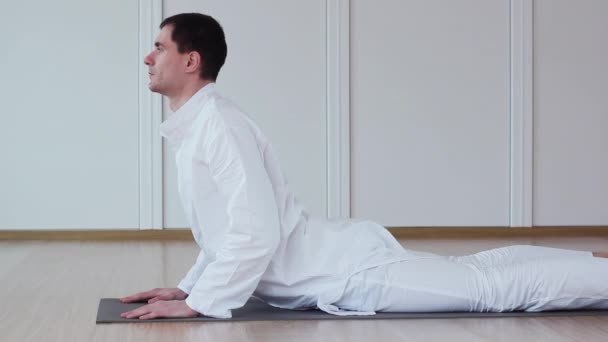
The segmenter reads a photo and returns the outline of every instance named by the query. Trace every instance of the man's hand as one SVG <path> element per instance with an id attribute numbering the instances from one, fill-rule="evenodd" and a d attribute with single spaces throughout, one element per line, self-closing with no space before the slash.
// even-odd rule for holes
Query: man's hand
<path id="1" fill-rule="evenodd" d="M 178 288 L 156 288 L 149 291 L 139 293 L 129 296 L 121 298 L 120 301 L 123 303 L 128 303 L 147 300 L 149 304 L 156 302 L 160 300 L 183 300 L 189 295 Z"/>
<path id="2" fill-rule="evenodd" d="M 142 319 L 167 318 L 189 318 L 198 316 L 198 312 L 192 310 L 183 300 L 161 301 L 163 300 L 150 304 L 148 304 L 134 310 L 127 312 L 121 314 L 121 317 L 129 319 L 136 318 Z"/>

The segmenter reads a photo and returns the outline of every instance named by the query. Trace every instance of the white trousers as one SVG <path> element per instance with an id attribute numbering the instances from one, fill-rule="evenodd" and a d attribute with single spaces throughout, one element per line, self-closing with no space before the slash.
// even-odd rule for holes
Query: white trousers
<path id="1" fill-rule="evenodd" d="M 347 284 L 344 295 L 334 305 L 347 310 L 397 312 L 425 312 L 456 311 L 497 312 L 518 310 L 535 311 L 587 308 L 608 309 L 608 259 L 595 257 L 589 252 L 534 246 L 518 245 L 489 250 L 466 256 L 437 256 L 436 258 L 396 262 L 362 271 L 352 276 Z"/>

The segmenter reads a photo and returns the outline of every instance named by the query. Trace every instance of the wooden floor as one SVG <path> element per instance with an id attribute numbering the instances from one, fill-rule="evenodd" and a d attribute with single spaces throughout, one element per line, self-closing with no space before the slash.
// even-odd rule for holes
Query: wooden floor
<path id="1" fill-rule="evenodd" d="M 196 244 L 188 241 L 84 242 L 0 241 L 0 341 L 220 341 L 224 342 L 235 341 L 291 341 L 375 341 L 510 341 L 608 341 L 608 317 L 487 318 L 481 319 L 300 321 L 248 322 L 155 323 L 95 325 L 95 319 L 99 299 L 103 297 L 119 297 L 155 287 L 173 287 L 194 261 L 197 251 Z M 608 250 L 608 237 L 580 237 L 576 238 L 546 238 L 450 240 L 425 239 L 401 240 L 405 247 L 449 255 L 463 255 L 486 249 L 515 244 L 541 245 L 582 250 Z"/>

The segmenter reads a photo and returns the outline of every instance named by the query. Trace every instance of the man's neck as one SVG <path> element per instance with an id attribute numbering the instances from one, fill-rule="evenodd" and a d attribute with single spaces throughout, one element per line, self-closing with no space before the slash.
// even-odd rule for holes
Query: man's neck
<path id="1" fill-rule="evenodd" d="M 209 80 L 200 80 L 200 78 L 197 82 L 184 86 L 178 94 L 174 96 L 169 96 L 170 106 L 171 111 L 175 112 L 182 106 L 197 92 L 202 88 L 208 84 L 214 82 Z"/>

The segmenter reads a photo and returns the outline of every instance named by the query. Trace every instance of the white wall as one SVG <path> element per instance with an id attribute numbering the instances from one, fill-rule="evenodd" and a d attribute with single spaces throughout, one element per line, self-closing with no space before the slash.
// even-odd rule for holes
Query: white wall
<path id="1" fill-rule="evenodd" d="M 608 2 L 603 0 L 536 0 L 534 10 L 534 190 L 534 225 L 608 225 Z"/>
<path id="2" fill-rule="evenodd" d="M 2 126 L 0 137 L 0 229 L 74 229 L 97 228 L 138 228 L 138 118 L 137 105 L 138 83 L 138 12 L 137 1 L 110 0 L 87 2 L 72 0 L 21 2 L 13 1 L 3 5 L 0 14 L 0 31 L 4 32 L 0 57 L 0 95 Z"/>
<path id="3" fill-rule="evenodd" d="M 353 0 L 351 4 L 351 161 L 352 168 L 351 199 L 353 216 L 373 219 L 388 226 L 507 226 L 509 222 L 509 1 L 464 0 L 458 1 L 410 1 L 388 0 L 379 1 Z"/>
<path id="4" fill-rule="evenodd" d="M 389 226 L 519 226 L 510 219 L 526 222 L 525 213 L 531 213 L 530 224 L 544 226 L 567 225 L 608 225 L 608 102 L 606 85 L 608 80 L 608 46 L 605 42 L 608 35 L 608 3 L 604 1 L 535 0 L 532 7 L 527 0 L 497 1 L 404 1 L 388 0 L 376 1 L 352 0 L 351 5 L 351 173 L 352 216 L 371 218 Z M 511 126 L 511 114 L 520 109 L 510 107 L 511 99 L 524 105 L 524 126 Z M 525 77 L 531 72 L 532 85 L 515 84 L 512 93 L 510 87 L 511 77 Z M 526 41 L 532 41 L 533 58 L 525 59 Z M 532 17 L 531 29 L 526 32 L 525 15 Z M 520 154 L 532 151 L 533 159 L 529 162 Z M 524 101 L 529 96 L 533 104 L 528 112 Z M 523 160 L 522 165 L 511 165 L 510 160 Z M 510 17 L 520 16 L 513 22 L 524 27 L 514 27 Z M 525 125 L 532 125 L 529 137 Z"/>
<path id="5" fill-rule="evenodd" d="M 534 126 L 530 134 L 533 162 L 524 165 L 533 182 L 513 182 L 511 171 L 515 143 L 511 138 L 511 99 L 510 82 L 515 63 L 511 59 L 511 3 L 530 4 L 524 0 L 406 0 L 328 0 L 342 9 L 350 7 L 350 32 L 341 32 L 341 43 L 350 43 L 350 55 L 338 57 L 350 66 L 350 118 L 350 187 L 337 195 L 327 180 L 328 121 L 328 104 L 337 103 L 329 81 L 327 38 L 337 18 L 328 16 L 326 1 L 164 0 L 162 18 L 183 11 L 201 11 L 215 16 L 224 25 L 230 53 L 217 85 L 256 118 L 274 144 L 294 191 L 314 216 L 326 216 L 329 198 L 350 197 L 352 217 L 373 219 L 387 226 L 509 226 L 513 215 L 511 197 L 519 183 L 534 196 L 528 207 L 535 225 L 608 225 L 608 102 L 606 95 L 608 48 L 604 42 L 608 32 L 605 1 L 534 0 L 533 29 L 525 35 L 534 42 L 533 85 L 525 95 L 533 95 L 534 105 L 525 120 Z M 138 45 L 147 32 L 140 32 L 139 6 L 148 2 L 107 0 L 83 3 L 72 0 L 35 3 L 10 2 L 0 14 L 0 27 L 6 34 L 0 60 L 3 133 L 0 137 L 0 229 L 86 229 L 147 228 L 141 221 L 153 207 L 149 181 L 164 191 L 162 221 L 167 229 L 187 226 L 176 191 L 174 157 L 167 148 L 151 149 L 163 164 L 148 164 L 148 135 L 159 132 L 137 131 L 148 123 L 148 117 L 139 117 L 141 83 L 137 74 L 142 62 Z M 141 178 L 149 173 L 163 172 L 163 178 Z M 165 108 L 163 119 L 172 114 Z"/>

